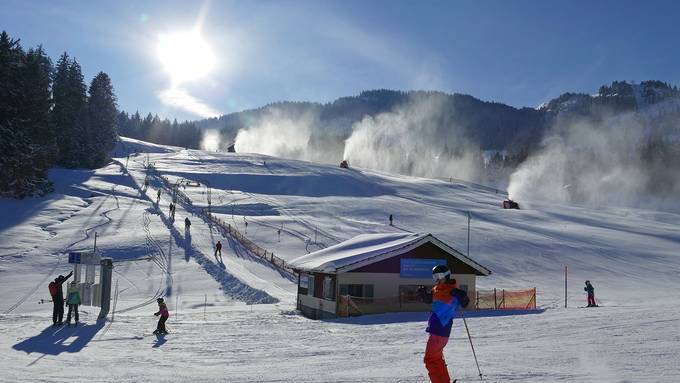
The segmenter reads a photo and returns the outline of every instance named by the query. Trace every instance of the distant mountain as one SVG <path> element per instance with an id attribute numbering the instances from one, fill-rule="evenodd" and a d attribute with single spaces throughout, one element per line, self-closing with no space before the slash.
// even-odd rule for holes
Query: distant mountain
<path id="1" fill-rule="evenodd" d="M 342 142 L 352 134 L 352 126 L 367 116 L 371 117 L 390 112 L 408 103 L 436 99 L 444 110 L 440 118 L 442 139 L 456 139 L 445 135 L 451 126 L 456 126 L 456 134 L 463 133 L 469 141 L 476 142 L 481 150 L 504 150 L 508 151 L 531 150 L 540 142 L 544 134 L 558 119 L 591 118 L 597 119 L 607 116 L 649 109 L 658 114 L 676 114 L 680 108 L 674 107 L 680 104 L 680 92 L 676 87 L 660 81 L 645 81 L 635 85 L 624 81 L 616 81 L 611 84 L 600 87 L 598 94 L 566 93 L 535 108 L 517 108 L 500 103 L 483 101 L 469 95 L 427 91 L 397 91 L 384 89 L 364 91 L 357 96 L 343 97 L 326 104 L 307 102 L 277 102 L 258 108 L 197 121 L 199 128 L 220 130 L 224 139 L 224 148 L 234 140 L 239 130 L 248 128 L 258 123 L 274 109 L 293 119 L 306 115 L 314 116 L 314 125 L 309 144 L 318 145 L 327 140 Z M 667 105 L 664 111 L 654 110 L 653 105 L 663 105 Z"/>
<path id="2" fill-rule="evenodd" d="M 342 141 L 348 138 L 352 131 L 352 126 L 366 117 L 390 112 L 407 103 L 436 99 L 446 111 L 440 116 L 443 133 L 452 125 L 462 129 L 467 138 L 478 143 L 482 150 L 493 149 L 508 149 L 515 143 L 522 143 L 523 146 L 537 144 L 545 125 L 545 112 L 532 108 L 523 108 L 519 109 L 500 103 L 483 101 L 468 95 L 428 91 L 398 91 L 381 89 L 361 92 L 358 96 L 340 98 L 331 103 L 324 104 L 307 102 L 278 102 L 255 109 L 224 115 L 217 118 L 204 119 L 195 123 L 203 129 L 217 129 L 221 131 L 225 141 L 233 142 L 239 130 L 248 128 L 259 121 L 274 109 L 281 111 L 293 118 L 308 114 L 316 115 L 317 124 L 310 139 L 311 143 L 320 142 L 328 139 Z"/>

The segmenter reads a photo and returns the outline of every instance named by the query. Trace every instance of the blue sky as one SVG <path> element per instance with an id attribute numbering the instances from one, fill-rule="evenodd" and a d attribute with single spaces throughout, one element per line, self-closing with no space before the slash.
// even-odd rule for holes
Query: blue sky
<path id="1" fill-rule="evenodd" d="M 24 48 L 42 44 L 54 61 L 64 50 L 81 62 L 88 83 L 99 70 L 110 74 L 122 110 L 158 113 L 167 118 L 196 119 L 202 115 L 233 112 L 283 100 L 327 102 L 368 89 L 428 89 L 471 94 L 484 100 L 501 102 L 516 106 L 535 106 L 566 91 L 595 92 L 600 85 L 616 80 L 640 81 L 653 78 L 680 85 L 680 11 L 680 3 L 671 1 L 398 1 L 161 1 L 27 1 L 1 0 L 0 27 L 21 40 Z M 160 37 L 197 28 L 215 60 L 210 72 L 173 87 L 173 78 L 157 55 Z M 182 49 L 173 53 L 183 58 Z"/>

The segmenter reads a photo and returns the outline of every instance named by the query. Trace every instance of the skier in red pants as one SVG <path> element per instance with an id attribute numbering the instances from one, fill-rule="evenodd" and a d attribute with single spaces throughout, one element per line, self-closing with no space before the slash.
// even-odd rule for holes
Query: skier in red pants
<path id="1" fill-rule="evenodd" d="M 585 280 L 586 287 L 584 287 L 584 291 L 588 292 L 587 293 L 587 299 L 588 303 L 587 307 L 598 307 L 598 306 L 595 301 L 594 294 L 594 288 L 588 279 L 586 282 Z"/>
<path id="2" fill-rule="evenodd" d="M 423 302 L 432 303 L 432 311 L 430 315 L 426 331 L 429 333 L 424 360 L 431 382 L 436 383 L 450 383 L 451 379 L 443 355 L 443 351 L 450 336 L 454 315 L 459 306 L 466 307 L 469 303 L 469 299 L 465 291 L 457 288 L 456 280 L 452 278 L 448 267 L 444 265 L 438 265 L 433 268 L 433 279 L 437 282 L 430 293 L 426 292 L 424 288 L 418 290 Z"/>

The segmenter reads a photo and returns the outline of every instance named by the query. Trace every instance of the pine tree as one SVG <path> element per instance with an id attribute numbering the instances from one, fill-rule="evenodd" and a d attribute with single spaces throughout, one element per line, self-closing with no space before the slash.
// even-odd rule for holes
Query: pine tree
<path id="1" fill-rule="evenodd" d="M 26 63 L 23 68 L 24 87 L 25 91 L 23 105 L 25 111 L 23 120 L 26 125 L 26 133 L 30 141 L 35 144 L 37 153 L 36 166 L 42 177 L 46 177 L 48 168 L 56 161 L 57 152 L 56 135 L 50 120 L 50 110 L 52 106 L 51 93 L 51 78 L 52 64 L 50 59 L 46 55 L 41 45 L 36 49 L 30 49 L 26 55 Z"/>
<path id="2" fill-rule="evenodd" d="M 92 81 L 89 90 L 88 108 L 89 136 L 90 140 L 89 147 L 91 151 L 91 162 L 90 167 L 102 166 L 108 158 L 108 153 L 114 148 L 117 137 L 116 127 L 117 113 L 116 100 L 110 78 L 106 73 L 100 72 Z"/>
<path id="3" fill-rule="evenodd" d="M 59 151 L 59 165 L 72 168 L 86 165 L 88 153 L 87 143 L 88 141 L 86 100 L 87 102 L 86 89 L 80 65 L 74 60 L 70 60 L 66 52 L 60 58 L 57 65 L 53 89 L 54 106 L 52 117 L 58 139 Z"/>
<path id="4" fill-rule="evenodd" d="M 53 80 L 53 100 L 54 106 L 51 115 L 51 119 L 57 139 L 58 149 L 58 163 L 63 166 L 67 164 L 66 157 L 70 155 L 70 143 L 75 137 L 75 133 L 73 123 L 75 119 L 70 106 L 69 75 L 69 68 L 71 61 L 67 53 L 65 51 L 58 60 Z"/>
<path id="5" fill-rule="evenodd" d="M 88 127 L 89 123 L 87 109 L 87 89 L 80 65 L 75 59 L 70 63 L 68 72 L 69 96 L 69 100 L 73 115 L 73 124 L 75 136 L 71 143 L 70 159 L 71 167 L 89 167 L 91 154 L 88 144 L 91 140 Z"/>
<path id="6" fill-rule="evenodd" d="M 18 40 L 12 40 L 5 31 L 0 36 L 0 194 L 10 196 L 21 197 L 49 191 L 49 184 L 46 179 L 47 171 L 51 163 L 45 149 L 48 145 L 50 135 L 43 136 L 41 131 L 47 128 L 48 116 L 50 107 L 49 90 L 49 61 L 40 48 L 24 53 Z"/>

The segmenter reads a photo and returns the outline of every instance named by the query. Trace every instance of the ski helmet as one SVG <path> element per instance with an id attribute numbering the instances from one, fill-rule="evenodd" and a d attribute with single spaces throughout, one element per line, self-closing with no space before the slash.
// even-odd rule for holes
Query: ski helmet
<path id="1" fill-rule="evenodd" d="M 590 282 L 591 281 L 587 280 L 586 279 L 585 284 L 590 284 Z"/>
<path id="2" fill-rule="evenodd" d="M 158 297 L 160 298 L 157 298 L 157 302 L 159 303 L 163 303 L 164 299 L 162 297 Z"/>
<path id="3" fill-rule="evenodd" d="M 437 265 L 432 269 L 433 279 L 436 280 L 440 280 L 444 279 L 448 280 L 450 277 L 450 273 L 451 275 L 449 268 L 445 265 Z"/>

